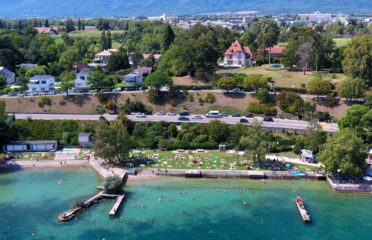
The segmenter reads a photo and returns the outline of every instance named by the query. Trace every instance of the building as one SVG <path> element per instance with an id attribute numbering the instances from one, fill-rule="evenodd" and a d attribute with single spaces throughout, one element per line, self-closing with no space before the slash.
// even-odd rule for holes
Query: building
<path id="1" fill-rule="evenodd" d="M 0 75 L 1 75 L 5 78 L 7 86 L 8 85 L 15 83 L 15 73 L 14 73 L 7 68 L 5 67 L 0 66 Z"/>
<path id="2" fill-rule="evenodd" d="M 95 57 L 94 61 L 103 64 L 107 65 L 110 57 L 115 53 L 119 51 L 118 49 L 107 49 L 109 50 L 105 50 L 96 54 Z"/>
<path id="3" fill-rule="evenodd" d="M 273 47 L 270 49 L 271 48 L 266 48 L 265 51 L 265 55 L 268 56 L 271 50 L 271 58 L 281 58 L 283 56 L 284 50 L 287 48 L 283 47 Z"/>
<path id="4" fill-rule="evenodd" d="M 332 20 L 332 15 L 329 13 L 322 13 L 318 11 L 316 11 L 316 12 L 308 14 L 299 14 L 300 19 L 303 20 L 311 22 L 320 23 L 324 23 L 331 22 Z"/>
<path id="5" fill-rule="evenodd" d="M 53 151 L 57 150 L 58 146 L 58 141 L 54 140 L 43 140 L 39 141 L 17 141 L 8 143 L 3 146 L 3 151 L 6 152 L 46 152 Z"/>
<path id="6" fill-rule="evenodd" d="M 251 66 L 255 63 L 254 60 L 254 56 L 251 50 L 247 47 L 242 46 L 240 42 L 237 39 L 236 41 L 232 43 L 230 47 L 225 51 L 224 56 L 224 67 L 244 67 Z"/>
<path id="7" fill-rule="evenodd" d="M 58 35 L 59 32 L 57 28 L 45 27 L 34 27 L 35 30 L 39 33 L 43 33 L 53 35 Z"/>
<path id="8" fill-rule="evenodd" d="M 90 72 L 90 70 L 89 69 L 86 69 L 82 70 L 76 74 L 75 84 L 75 88 L 78 89 L 87 89 L 88 87 L 87 79 Z"/>
<path id="9" fill-rule="evenodd" d="M 157 61 L 158 60 L 160 60 L 161 56 L 161 54 L 153 54 L 143 53 L 142 55 L 145 60 L 153 58 Z"/>
<path id="10" fill-rule="evenodd" d="M 139 73 L 143 75 L 141 76 L 145 76 L 144 77 L 149 75 L 149 73 L 150 75 L 152 71 L 152 67 L 148 67 L 144 66 L 143 67 L 139 67 L 133 70 L 134 72 L 138 72 Z"/>
<path id="11" fill-rule="evenodd" d="M 303 150 L 305 149 L 301 150 L 301 155 L 300 153 L 301 159 L 301 161 L 305 162 L 309 162 L 311 163 L 316 162 L 316 157 L 313 153 L 313 152 L 309 150 Z"/>
<path id="12" fill-rule="evenodd" d="M 23 63 L 19 65 L 21 68 L 26 70 L 34 68 L 38 66 L 37 64 L 27 63 Z"/>
<path id="13" fill-rule="evenodd" d="M 79 134 L 78 139 L 80 147 L 87 148 L 93 147 L 94 145 L 92 138 L 92 133 L 84 132 L 80 133 Z"/>
<path id="14" fill-rule="evenodd" d="M 73 69 L 75 69 L 75 70 L 80 72 L 80 71 L 88 69 L 90 69 L 89 65 L 88 65 L 81 61 L 77 62 L 76 61 L 73 65 Z"/>
<path id="15" fill-rule="evenodd" d="M 129 87 L 130 86 L 134 86 L 139 83 L 143 82 L 143 76 L 140 72 L 133 70 L 131 73 L 124 76 L 124 85 Z"/>
<path id="16" fill-rule="evenodd" d="M 29 90 L 27 91 L 36 93 L 41 92 L 47 92 L 54 91 L 55 89 L 55 80 L 53 76 L 47 75 L 36 75 L 30 78 L 30 82 L 28 85 L 27 83 Z"/>

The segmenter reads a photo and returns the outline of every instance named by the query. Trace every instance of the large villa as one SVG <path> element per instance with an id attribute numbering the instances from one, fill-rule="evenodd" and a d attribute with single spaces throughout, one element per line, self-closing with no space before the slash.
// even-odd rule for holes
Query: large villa
<path id="1" fill-rule="evenodd" d="M 243 46 L 237 39 L 236 41 L 232 43 L 230 47 L 225 51 L 224 56 L 224 67 L 233 67 L 231 68 L 238 67 L 246 67 L 251 66 L 255 64 L 254 56 L 250 48 L 246 46 Z"/>

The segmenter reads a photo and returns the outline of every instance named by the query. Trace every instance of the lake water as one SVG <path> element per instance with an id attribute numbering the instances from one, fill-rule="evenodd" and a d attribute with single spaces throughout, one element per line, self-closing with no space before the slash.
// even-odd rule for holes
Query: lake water
<path id="1" fill-rule="evenodd" d="M 305 181 L 291 181 L 271 180 L 267 181 L 212 179 L 196 179 L 170 178 L 131 182 L 126 186 L 126 200 L 117 217 L 109 219 L 108 213 L 114 201 L 108 200 L 90 209 L 70 222 L 62 223 L 57 220 L 58 214 L 69 208 L 75 200 L 88 198 L 95 193 L 95 187 L 103 181 L 92 169 L 82 168 L 81 169 L 31 170 L 8 173 L 0 173 L 0 240 L 7 239 L 132 239 L 276 239 L 372 239 L 372 195 L 341 194 L 331 192 L 325 182 Z M 293 200 L 298 193 L 303 197 L 313 220 L 310 225 L 303 224 Z M 65 179 L 63 184 L 57 184 L 61 179 Z"/>

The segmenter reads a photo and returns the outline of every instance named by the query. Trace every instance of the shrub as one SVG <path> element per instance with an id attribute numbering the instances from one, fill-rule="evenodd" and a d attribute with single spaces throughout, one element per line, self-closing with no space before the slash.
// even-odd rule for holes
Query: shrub
<path id="1" fill-rule="evenodd" d="M 193 94 L 189 94 L 188 97 L 188 99 L 190 102 L 194 102 L 194 98 Z"/>
<path id="2" fill-rule="evenodd" d="M 275 107 L 271 104 L 266 104 L 254 103 L 250 103 L 247 109 L 247 113 L 248 112 L 256 114 L 274 115 L 276 115 L 277 112 Z"/>
<path id="3" fill-rule="evenodd" d="M 105 107 L 102 105 L 97 105 L 94 109 L 95 113 L 99 114 L 103 114 L 106 113 Z"/>
<path id="4" fill-rule="evenodd" d="M 112 194 L 118 194 L 122 193 L 124 184 L 120 177 L 116 176 L 111 176 L 113 177 L 107 177 L 105 180 L 104 185 L 104 189 L 105 193 Z"/>
<path id="5" fill-rule="evenodd" d="M 211 93 L 207 93 L 204 100 L 206 103 L 210 103 L 211 104 L 215 102 L 215 96 Z"/>
<path id="6" fill-rule="evenodd" d="M 96 96 L 98 99 L 100 103 L 104 103 L 108 100 L 108 96 L 105 94 L 101 92 L 98 92 L 96 95 Z"/>
<path id="7" fill-rule="evenodd" d="M 50 97 L 46 96 L 41 97 L 38 101 L 38 103 L 37 103 L 40 108 L 44 107 L 46 105 L 51 105 L 52 101 L 51 101 Z"/>
<path id="8" fill-rule="evenodd" d="M 114 108 L 115 104 L 113 100 L 111 99 L 107 101 L 105 105 L 106 108 L 110 110 L 112 110 Z"/>
<path id="9" fill-rule="evenodd" d="M 262 103 L 266 103 L 270 102 L 270 95 L 268 90 L 263 88 L 264 89 L 260 89 L 257 91 L 256 98 Z"/>
<path id="10" fill-rule="evenodd" d="M 200 97 L 198 99 L 200 105 L 203 106 L 204 104 L 204 99 Z"/>

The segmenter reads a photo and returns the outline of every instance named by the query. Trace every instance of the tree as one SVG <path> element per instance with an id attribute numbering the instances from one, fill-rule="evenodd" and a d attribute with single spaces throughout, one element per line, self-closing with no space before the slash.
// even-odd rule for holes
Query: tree
<path id="1" fill-rule="evenodd" d="M 328 95 L 332 90 L 333 86 L 331 82 L 322 78 L 321 75 L 318 74 L 318 75 L 309 81 L 307 85 L 307 91 L 309 94 L 313 94 L 317 95 L 317 99 L 319 95 Z"/>
<path id="2" fill-rule="evenodd" d="M 101 87 L 101 83 L 105 77 L 105 75 L 103 71 L 99 68 L 95 68 L 94 70 L 90 71 L 90 73 L 88 75 L 87 79 L 89 87 L 89 88 L 96 89 L 100 88 Z"/>
<path id="3" fill-rule="evenodd" d="M 108 67 L 107 65 L 109 71 L 112 72 L 130 68 L 130 66 L 127 53 L 122 49 L 119 50 L 121 51 L 114 53 L 114 54 L 110 56 L 108 63 Z"/>
<path id="4" fill-rule="evenodd" d="M 227 139 L 229 135 L 229 130 L 228 125 L 217 120 L 214 120 L 207 124 L 208 133 L 209 139 L 209 141 L 217 143 L 222 143 L 227 140 Z"/>
<path id="5" fill-rule="evenodd" d="M 36 75 L 45 75 L 47 72 L 47 68 L 44 66 L 36 66 L 36 67 L 28 69 L 25 74 L 25 76 L 28 80 L 31 76 L 32 77 Z"/>
<path id="6" fill-rule="evenodd" d="M 310 62 L 312 58 L 313 50 L 313 46 L 311 42 L 310 41 L 306 41 L 298 47 L 297 53 L 298 57 L 298 64 L 303 70 L 304 75 L 306 75 L 306 71 L 308 68 L 310 64 Z"/>
<path id="7" fill-rule="evenodd" d="M 153 88 L 158 92 L 160 92 L 160 88 L 164 86 L 167 86 L 172 85 L 172 79 L 167 74 L 163 72 L 158 71 L 149 75 L 146 79 L 146 81 L 147 85 Z"/>
<path id="8" fill-rule="evenodd" d="M 355 179 L 360 177 L 365 172 L 366 164 L 365 160 L 366 158 L 366 148 L 362 139 L 357 136 L 351 129 L 346 128 L 336 133 L 328 138 L 326 143 L 321 149 L 319 153 L 319 161 L 325 165 L 325 170 L 330 173 L 334 176 L 339 176 L 346 179 L 351 178 Z"/>
<path id="9" fill-rule="evenodd" d="M 270 102 L 270 94 L 268 90 L 264 88 L 262 88 L 258 90 L 256 94 L 256 98 L 261 102 L 259 103 L 266 103 Z"/>
<path id="10" fill-rule="evenodd" d="M 47 18 L 44 23 L 45 28 L 46 27 L 49 27 L 49 22 Z"/>
<path id="11" fill-rule="evenodd" d="M 233 89 L 237 87 L 238 83 L 237 82 L 233 77 L 226 76 L 218 79 L 217 83 L 217 87 L 220 89 L 226 90 L 228 93 L 228 91 Z"/>
<path id="12" fill-rule="evenodd" d="M 9 134 L 8 116 L 6 112 L 6 104 L 4 101 L 0 101 L 0 146 L 1 146 L 8 140 Z"/>
<path id="13" fill-rule="evenodd" d="M 78 22 L 77 23 L 78 27 L 78 31 L 81 31 L 82 29 L 82 24 L 80 18 L 78 18 Z"/>
<path id="14" fill-rule="evenodd" d="M 104 192 L 108 194 L 121 194 L 123 191 L 124 183 L 122 179 L 121 180 L 119 176 L 110 176 L 105 178 L 104 187 Z"/>
<path id="15" fill-rule="evenodd" d="M 7 81 L 6 83 L 6 78 L 2 75 L 0 73 L 0 88 L 4 87 L 5 85 L 6 87 Z"/>
<path id="16" fill-rule="evenodd" d="M 349 76 L 353 78 L 360 78 L 364 80 L 367 85 L 372 86 L 372 39 L 371 35 L 366 35 L 361 37 L 354 37 L 349 43 L 346 48 L 344 52 L 344 59 L 342 63 L 343 69 L 345 73 Z"/>
<path id="17" fill-rule="evenodd" d="M 247 76 L 243 79 L 242 86 L 243 88 L 256 91 L 261 88 L 268 88 L 268 80 L 266 77 L 255 75 L 249 75 L 251 76 Z"/>
<path id="18" fill-rule="evenodd" d="M 269 69 L 271 65 L 271 48 L 278 42 L 279 36 L 279 29 L 278 24 L 271 20 L 267 20 L 269 21 L 266 21 L 263 27 L 261 32 L 258 36 L 258 40 L 264 51 L 267 48 L 269 48 Z"/>
<path id="19" fill-rule="evenodd" d="M 95 137 L 96 143 L 95 150 L 95 154 L 100 157 L 105 161 L 111 163 L 121 163 L 127 160 L 132 144 L 131 139 L 126 129 L 120 121 L 106 122 L 108 121 L 100 121 L 96 129 Z"/>
<path id="20" fill-rule="evenodd" d="M 164 52 L 169 49 L 169 47 L 174 40 L 175 36 L 174 31 L 173 33 L 172 27 L 168 24 L 166 24 L 163 35 L 162 36 L 162 48 Z"/>
<path id="21" fill-rule="evenodd" d="M 66 33 L 69 33 L 75 31 L 74 23 L 73 20 L 68 18 L 66 21 L 65 27 L 66 29 Z"/>
<path id="22" fill-rule="evenodd" d="M 107 31 L 105 45 L 105 49 L 110 49 L 112 48 L 112 44 L 111 33 L 110 31 Z"/>
<path id="23" fill-rule="evenodd" d="M 105 50 L 106 48 L 106 32 L 104 31 L 102 31 L 100 41 L 100 45 L 101 51 Z"/>
<path id="24" fill-rule="evenodd" d="M 360 78 L 349 78 L 341 82 L 341 83 L 338 88 L 338 93 L 341 97 L 346 98 L 349 102 L 353 99 L 358 98 L 362 98 L 364 95 L 365 91 L 367 87 L 364 80 Z"/>
<path id="25" fill-rule="evenodd" d="M 67 71 L 63 72 L 62 73 L 60 76 L 60 80 L 61 84 L 60 86 L 62 91 L 66 91 L 66 95 L 68 95 L 68 90 L 74 87 L 75 83 L 76 76 L 75 73 Z"/>
<path id="26" fill-rule="evenodd" d="M 258 122 L 254 122 L 251 126 L 249 126 L 243 134 L 243 135 L 240 139 L 240 144 L 245 150 L 247 155 L 252 159 L 256 161 L 261 161 L 265 160 L 265 156 L 269 151 L 269 144 L 267 140 L 266 141 L 267 134 L 262 128 L 260 124 Z"/>

